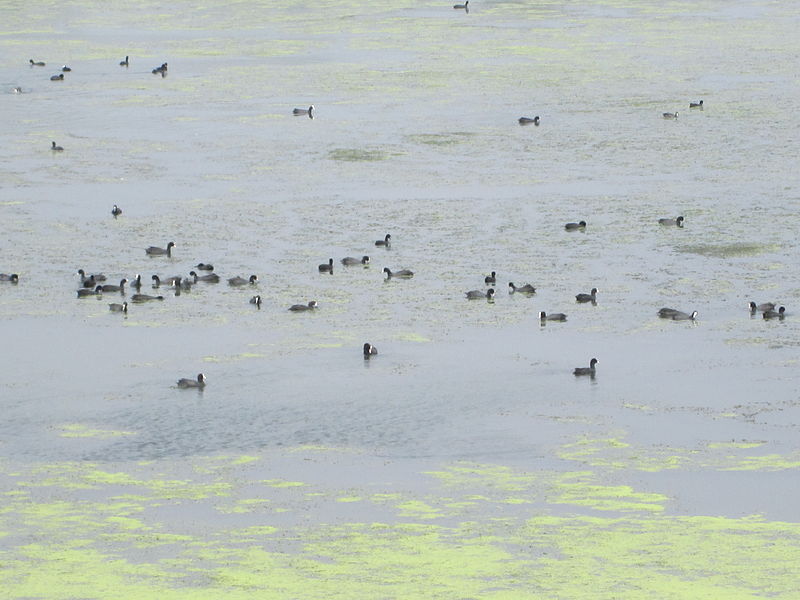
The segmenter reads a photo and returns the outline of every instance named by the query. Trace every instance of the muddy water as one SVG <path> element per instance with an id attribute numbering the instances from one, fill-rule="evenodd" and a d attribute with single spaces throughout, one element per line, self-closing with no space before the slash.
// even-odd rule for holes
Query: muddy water
<path id="1" fill-rule="evenodd" d="M 3 6 L 0 61 L 0 213 L 3 223 L 1 272 L 20 274 L 20 284 L 0 283 L 4 375 L 0 384 L 0 450 L 11 517 L 45 501 L 35 494 L 17 497 L 18 487 L 51 486 L 81 514 L 89 497 L 112 498 L 162 474 L 243 498 L 254 483 L 303 473 L 302 490 L 269 514 L 231 505 L 209 518 L 224 533 L 228 510 L 299 536 L 295 552 L 314 554 L 312 539 L 332 537 L 328 530 L 300 533 L 283 509 L 358 527 L 366 513 L 392 523 L 477 523 L 483 537 L 501 514 L 511 519 L 507 535 L 523 544 L 530 534 L 523 522 L 553 512 L 590 536 L 587 520 L 634 512 L 664 540 L 684 530 L 674 518 L 728 518 L 730 527 L 748 529 L 747 514 L 792 523 L 786 536 L 797 542 L 797 436 L 798 256 L 794 238 L 798 225 L 796 29 L 799 14 L 791 3 L 607 3 L 476 3 L 468 14 L 443 5 L 338 2 L 269 6 L 245 2 L 232 5 L 87 3 Z M 111 314 L 106 306 L 127 296 L 75 299 L 78 268 L 106 273 L 111 283 L 141 273 L 147 293 L 165 295 L 163 302 L 131 306 L 127 315 Z M 42 507 L 43 521 L 5 521 L 7 555 L 21 561 L 20 538 L 38 532 L 69 540 L 86 534 L 103 553 L 102 530 L 60 531 Z M 180 295 L 150 288 L 150 276 L 186 275 L 198 262 L 212 262 L 224 282 L 198 285 Z M 138 507 L 145 525 L 175 533 L 179 521 L 156 512 L 157 499 Z M 786 304 L 787 319 L 767 322 L 747 311 L 749 300 Z M 499 274 L 494 303 L 464 299 L 491 270 Z M 697 322 L 677 323 L 655 317 L 662 305 L 700 313 Z M 241 455 L 251 457 L 195 482 L 206 461 Z M 210 382 L 202 393 L 175 389 L 174 381 L 203 371 Z M 552 593 L 574 598 L 583 594 L 549 572 Z M 232 289 L 224 279 L 258 273 L 258 286 Z M 597 378 L 574 378 L 571 370 L 599 358 Z M 144 247 L 176 243 L 172 257 L 146 257 Z M 538 287 L 534 297 L 507 294 L 508 281 Z M 575 304 L 574 294 L 600 288 L 597 306 Z M 288 306 L 315 299 L 321 308 L 313 314 L 289 313 Z M 340 257 L 371 255 L 369 267 L 340 267 Z M 568 321 L 540 326 L 537 313 L 567 312 Z M 413 280 L 386 280 L 382 268 L 414 270 Z M 657 219 L 685 215 L 685 228 L 660 227 Z M 381 351 L 373 361 L 360 358 L 365 340 Z M 65 62 L 74 69 L 60 83 L 48 80 Z M 125 481 L 85 473 L 98 469 L 128 474 Z M 756 594 L 768 585 L 765 577 L 741 584 Z M 586 231 L 566 232 L 564 222 L 587 220 Z M 518 126 L 522 116 L 541 116 L 541 126 Z M 631 564 L 606 565 L 609 581 Z M 330 256 L 336 261 L 332 276 L 317 271 Z M 313 103 L 315 119 L 290 114 Z M 373 246 L 388 231 L 393 237 L 389 250 Z M 164 590 L 139 573 L 149 594 Z M 488 591 L 455 587 L 460 598 Z M 349 595 L 382 597 L 368 586 Z M 177 491 L 149 485 L 174 502 Z M 247 302 L 256 293 L 264 298 L 260 311 Z M 205 487 L 193 497 L 217 503 Z M 64 472 L 63 479 L 43 480 L 43 472 Z M 167 60 L 168 77 L 150 73 Z M 508 489 L 512 497 L 494 498 L 491 489 Z M 367 537 L 365 555 L 383 538 Z M 510 580 L 507 566 L 489 576 Z M 764 565 L 776 557 L 762 546 Z M 21 583 L 15 595 L 35 595 Z M 619 549 L 598 550 L 605 561 Z M 536 560 L 521 550 L 515 560 Z M 52 139 L 66 151 L 50 152 Z"/>

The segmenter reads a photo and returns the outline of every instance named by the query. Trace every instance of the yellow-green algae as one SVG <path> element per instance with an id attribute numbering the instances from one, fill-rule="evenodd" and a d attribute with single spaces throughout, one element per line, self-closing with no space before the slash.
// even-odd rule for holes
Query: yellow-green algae
<path id="1" fill-rule="evenodd" d="M 272 598 L 381 599 L 388 598 L 589 599 L 796 598 L 800 569 L 800 524 L 751 516 L 735 518 L 707 515 L 672 514 L 668 496 L 619 478 L 619 470 L 605 466 L 572 473 L 542 469 L 526 472 L 506 465 L 457 462 L 420 476 L 423 482 L 404 492 L 391 487 L 378 491 L 367 481 L 364 488 L 263 476 L 269 458 L 249 455 L 198 458 L 175 465 L 147 462 L 133 464 L 61 463 L 28 467 L 0 463 L 0 485 L 5 489 L 0 519 L 0 588 L 8 599 L 134 598 L 138 600 Z M 284 454 L 300 462 L 353 454 L 318 448 L 292 449 Z M 611 438 L 604 440 L 580 440 L 576 447 L 630 450 L 636 445 Z M 743 452 L 759 449 L 760 444 L 715 442 L 704 451 Z M 717 469 L 726 468 L 724 454 L 714 461 Z M 732 466 L 740 464 L 740 456 L 730 456 Z M 278 504 L 287 508 L 281 512 L 268 508 Z M 67 484 L 89 482 L 92 488 Z M 603 473 L 615 473 L 612 482 Z"/>

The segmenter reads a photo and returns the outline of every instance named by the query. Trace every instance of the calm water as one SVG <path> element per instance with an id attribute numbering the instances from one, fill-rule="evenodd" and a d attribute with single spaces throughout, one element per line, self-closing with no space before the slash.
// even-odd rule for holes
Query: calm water
<path id="1" fill-rule="evenodd" d="M 0 453 L 12 465 L 62 460 L 177 460 L 312 445 L 354 449 L 395 461 L 401 479 L 403 460 L 425 465 L 468 459 L 524 467 L 561 467 L 558 448 L 582 439 L 619 438 L 646 451 L 673 448 L 702 453 L 709 443 L 758 442 L 757 455 L 797 457 L 800 257 L 795 239 L 799 227 L 798 9 L 794 2 L 476 2 L 469 14 L 450 9 L 450 2 L 237 3 L 4 3 L 0 7 L 0 272 L 19 273 L 21 282 L 0 282 L 0 325 L 4 334 Z M 694 468 L 660 481 L 662 492 L 679 499 L 680 511 L 752 514 L 797 520 L 784 498 L 799 492 L 786 479 L 744 469 L 720 482 L 721 489 L 763 487 L 770 494 L 729 498 L 719 504 L 696 489 Z M 166 295 L 162 304 L 131 305 L 126 316 L 108 312 L 107 303 L 121 301 L 120 294 L 77 300 L 78 268 L 108 274 L 110 284 L 141 272 L 147 292 Z M 211 262 L 223 278 L 254 273 L 261 278 L 257 288 L 201 284 L 177 297 L 149 289 L 150 276 L 186 275 L 198 262 Z M 774 301 L 786 306 L 788 318 L 769 322 L 749 316 L 747 301 Z M 464 291 L 484 288 L 483 276 L 498 271 L 498 293 L 494 304 L 464 299 Z M 662 305 L 700 313 L 696 323 L 667 322 L 655 316 Z M 65 426 L 78 425 L 131 435 L 81 438 L 60 436 Z M 204 392 L 179 390 L 174 381 L 203 371 L 210 382 Z M 533 298 L 507 294 L 507 282 L 531 283 L 539 289 Z M 145 256 L 144 247 L 175 241 L 173 258 Z M 593 355 L 600 359 L 595 380 L 572 377 Z M 414 279 L 384 281 L 383 267 L 413 269 Z M 568 313 L 568 321 L 540 326 L 537 311 Z M 598 305 L 576 305 L 573 295 L 599 287 Z M 316 314 L 290 314 L 289 304 L 319 300 Z M 339 266 L 338 259 L 369 254 L 369 268 Z M 658 227 L 657 218 L 686 216 L 684 229 Z M 291 116 L 292 107 L 316 106 L 315 119 Z M 381 354 L 367 363 L 359 353 L 370 340 Z M 563 223 L 586 219 L 586 232 L 566 233 Z M 48 79 L 66 62 L 74 70 L 58 83 Z M 519 127 L 518 116 L 541 116 L 541 126 Z M 332 256 L 336 262 L 332 276 L 316 272 Z M 389 232 L 394 242 L 389 250 L 372 244 Z M 260 311 L 247 303 L 258 292 L 264 303 Z M 168 60 L 168 77 L 150 74 Z M 705 100 L 703 110 L 689 110 L 689 101 Z M 114 203 L 125 211 L 117 220 L 109 213 Z M 662 119 L 662 112 L 679 111 L 676 121 Z"/>

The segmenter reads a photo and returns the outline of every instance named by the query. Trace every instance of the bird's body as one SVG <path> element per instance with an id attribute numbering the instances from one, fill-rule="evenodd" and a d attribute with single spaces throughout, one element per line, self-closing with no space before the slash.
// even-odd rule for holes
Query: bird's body
<path id="1" fill-rule="evenodd" d="M 200 270 L 210 271 L 214 271 L 214 266 L 211 264 L 199 263 L 194 267 Z"/>
<path id="2" fill-rule="evenodd" d="M 29 60 L 31 66 L 45 66 L 46 63 L 42 61 L 35 61 L 32 59 Z"/>
<path id="3" fill-rule="evenodd" d="M 552 313 L 548 314 L 543 311 L 539 312 L 539 318 L 541 322 L 550 321 L 560 321 L 562 322 L 567 320 L 567 316 L 563 313 Z"/>
<path id="4" fill-rule="evenodd" d="M 103 292 L 117 292 L 124 293 L 124 287 L 129 281 L 125 278 L 120 280 L 119 285 L 114 285 L 108 284 L 100 286 Z"/>
<path id="5" fill-rule="evenodd" d="M 540 121 L 540 116 L 536 116 L 532 118 L 528 117 L 519 117 L 518 121 L 520 125 L 526 125 L 533 124 L 537 126 L 538 126 Z"/>
<path id="6" fill-rule="evenodd" d="M 63 65 L 61 69 L 63 73 L 64 72 L 71 72 L 72 70 L 69 66 L 65 65 Z"/>
<path id="7" fill-rule="evenodd" d="M 120 304 L 118 303 L 113 303 L 109 304 L 109 310 L 112 312 L 120 312 L 127 313 L 128 307 L 128 302 L 124 302 Z"/>
<path id="8" fill-rule="evenodd" d="M 369 256 L 364 255 L 361 259 L 359 259 L 352 257 L 346 257 L 340 260 L 341 263 L 346 266 L 363 265 L 365 266 L 369 264 Z"/>
<path id="9" fill-rule="evenodd" d="M 211 283 L 218 283 L 220 280 L 220 276 L 215 273 L 210 273 L 200 276 L 199 277 L 195 271 L 190 271 L 189 275 L 193 277 L 195 283 L 201 281 Z"/>
<path id="10" fill-rule="evenodd" d="M 758 305 L 754 302 L 750 301 L 749 306 L 750 310 L 752 314 L 758 311 L 763 312 L 769 310 L 774 310 L 777 304 L 770 302 L 762 303 Z"/>
<path id="11" fill-rule="evenodd" d="M 453 9 L 467 10 L 468 12 L 468 8 L 469 0 L 467 0 L 462 4 L 460 3 L 453 5 Z"/>
<path id="12" fill-rule="evenodd" d="M 596 373 L 596 365 L 599 361 L 595 358 L 592 358 L 589 367 L 579 367 L 574 369 L 573 374 L 576 376 L 589 376 L 593 377 Z"/>
<path id="13" fill-rule="evenodd" d="M 122 61 L 120 61 L 119 66 L 129 67 L 129 56 L 126 56 L 124 60 Z"/>
<path id="14" fill-rule="evenodd" d="M 673 120 L 673 119 L 677 119 L 678 115 L 677 111 L 673 113 L 671 112 L 664 112 L 662 115 L 664 119 Z"/>
<path id="15" fill-rule="evenodd" d="M 487 285 L 495 285 L 496 283 L 496 272 L 492 271 L 490 275 L 487 275 L 484 279 L 484 283 Z"/>
<path id="16" fill-rule="evenodd" d="M 509 282 L 509 292 L 514 293 L 519 292 L 525 294 L 534 294 L 536 291 L 535 287 L 530 284 L 526 284 L 522 286 L 516 286 L 513 282 Z"/>
<path id="17" fill-rule="evenodd" d="M 785 307 L 781 306 L 777 311 L 773 309 L 768 309 L 763 312 L 763 318 L 768 320 L 774 318 L 783 319 L 785 316 Z"/>
<path id="18" fill-rule="evenodd" d="M 663 226 L 672 226 L 683 227 L 684 220 L 685 220 L 683 216 L 679 216 L 673 219 L 669 218 L 660 218 L 658 221 L 659 224 Z"/>
<path id="19" fill-rule="evenodd" d="M 386 248 L 390 247 L 390 243 L 391 235 L 387 233 L 384 238 L 383 240 L 379 240 L 375 241 L 375 246 L 383 247 L 387 247 Z"/>
<path id="20" fill-rule="evenodd" d="M 77 290 L 77 297 L 79 298 L 100 295 L 102 291 L 102 285 L 98 285 L 94 288 L 84 288 Z"/>
<path id="21" fill-rule="evenodd" d="M 54 75 L 50 77 L 50 80 L 53 81 L 60 81 L 64 79 L 64 75 L 63 73 L 59 73 L 61 74 Z"/>
<path id="22" fill-rule="evenodd" d="M 369 359 L 370 357 L 378 354 L 377 348 L 369 343 L 365 343 L 363 347 L 363 354 L 365 359 Z"/>
<path id="23" fill-rule="evenodd" d="M 580 293 L 576 295 L 576 301 L 579 303 L 586 303 L 590 302 L 594 304 L 596 303 L 596 295 L 598 291 L 597 288 L 593 288 L 589 294 L 584 293 Z"/>
<path id="24" fill-rule="evenodd" d="M 161 256 L 165 255 L 171 258 L 171 251 L 175 244 L 174 242 L 169 242 L 165 248 L 151 246 L 145 249 L 146 254 L 150 256 Z"/>
<path id="25" fill-rule="evenodd" d="M 51 150 L 55 152 L 63 152 L 64 148 L 60 145 L 56 145 L 55 141 L 51 141 Z"/>
<path id="26" fill-rule="evenodd" d="M 256 295 L 251 298 L 249 302 L 252 304 L 256 305 L 256 306 L 260 311 L 260 305 L 261 307 L 262 300 L 260 295 Z"/>
<path id="27" fill-rule="evenodd" d="M 691 314 L 680 311 L 676 311 L 675 313 L 671 315 L 671 319 L 675 321 L 683 321 L 692 320 L 692 321 L 696 320 L 698 313 L 697 311 L 693 311 Z"/>
<path id="28" fill-rule="evenodd" d="M 383 268 L 383 272 L 387 274 L 387 279 L 391 279 L 392 277 L 409 279 L 413 277 L 414 273 L 407 269 L 405 269 L 393 272 L 387 267 Z"/>
<path id="29" fill-rule="evenodd" d="M 565 224 L 565 230 L 571 231 L 585 229 L 587 225 L 585 221 L 582 220 L 578 222 L 572 222 Z"/>
<path id="30" fill-rule="evenodd" d="M 333 258 L 329 258 L 329 262 L 326 264 L 322 264 L 318 265 L 318 271 L 321 273 L 326 273 L 333 274 Z"/>
<path id="31" fill-rule="evenodd" d="M 493 288 L 489 288 L 487 291 L 475 290 L 470 291 L 466 292 L 467 299 L 487 299 L 491 300 L 495 294 L 495 290 Z"/>
<path id="32" fill-rule="evenodd" d="M 311 301 L 306 304 L 297 304 L 290 306 L 288 310 L 295 312 L 309 311 L 317 308 L 317 301 Z"/>
<path id="33" fill-rule="evenodd" d="M 246 285 L 248 284 L 255 285 L 258 280 L 258 276 L 253 274 L 247 279 L 237 276 L 228 279 L 229 285 L 236 287 Z"/>
<path id="34" fill-rule="evenodd" d="M 293 108 L 293 115 L 298 116 L 307 115 L 311 118 L 313 118 L 314 105 L 311 105 L 307 108 Z"/>
<path id="35" fill-rule="evenodd" d="M 115 218 L 122 214 L 122 209 L 121 209 L 115 204 L 112 209 L 111 213 Z"/>
<path id="36" fill-rule="evenodd" d="M 18 274 L 10 274 L 0 273 L 0 281 L 7 281 L 13 283 L 18 283 L 19 279 L 19 278 Z"/>
<path id="37" fill-rule="evenodd" d="M 204 388 L 206 384 L 205 377 L 203 373 L 199 373 L 196 379 L 182 378 L 177 381 L 177 386 L 183 389 L 192 388 L 196 388 L 200 389 Z"/>
<path id="38" fill-rule="evenodd" d="M 689 107 L 690 108 L 703 108 L 703 100 L 698 101 L 700 102 L 690 102 Z"/>
<path id="39" fill-rule="evenodd" d="M 144 294 L 135 294 L 131 297 L 131 301 L 136 302 L 140 302 L 153 301 L 157 300 L 161 301 L 165 300 L 163 296 L 155 296 Z"/>

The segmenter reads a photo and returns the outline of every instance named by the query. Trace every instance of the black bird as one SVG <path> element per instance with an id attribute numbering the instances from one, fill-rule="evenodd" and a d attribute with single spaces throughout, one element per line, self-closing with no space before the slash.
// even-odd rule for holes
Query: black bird
<path id="1" fill-rule="evenodd" d="M 389 248 L 390 244 L 391 235 L 387 233 L 384 239 L 375 241 L 375 246 L 381 246 Z"/>
<path id="2" fill-rule="evenodd" d="M 590 302 L 596 305 L 596 295 L 598 291 L 597 288 L 592 288 L 590 294 L 580 293 L 576 295 L 576 301 L 579 303 L 585 303 Z"/>
<path id="3" fill-rule="evenodd" d="M 196 379 L 192 379 L 182 378 L 177 381 L 177 386 L 184 389 L 191 388 L 197 388 L 201 389 L 205 387 L 205 377 L 203 373 L 199 373 Z"/>
<path id="4" fill-rule="evenodd" d="M 332 274 L 333 272 L 333 258 L 329 258 L 329 262 L 326 264 L 322 264 L 318 265 L 318 268 L 319 272 L 324 273 L 326 272 Z"/>
<path id="5" fill-rule="evenodd" d="M 573 374 L 576 376 L 583 376 L 587 375 L 593 377 L 595 376 L 596 372 L 596 365 L 599 361 L 595 358 L 592 358 L 589 367 L 579 367 L 574 369 Z"/>
<path id="6" fill-rule="evenodd" d="M 369 343 L 365 343 L 363 347 L 363 354 L 365 359 L 369 359 L 370 357 L 378 354 L 377 348 Z"/>
<path id="7" fill-rule="evenodd" d="M 111 213 L 115 218 L 122 214 L 122 209 L 121 209 L 115 204 L 112 209 Z"/>

